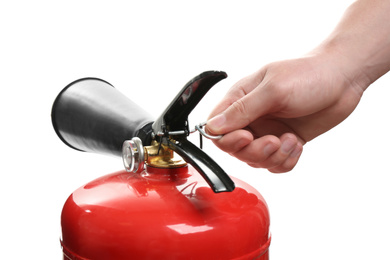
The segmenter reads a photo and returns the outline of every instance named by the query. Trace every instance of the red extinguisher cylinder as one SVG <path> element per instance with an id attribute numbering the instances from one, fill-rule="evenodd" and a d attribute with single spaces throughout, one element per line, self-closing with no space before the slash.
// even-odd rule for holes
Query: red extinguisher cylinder
<path id="1" fill-rule="evenodd" d="M 255 259 L 264 260 L 269 259 L 268 252 L 270 241 L 268 208 L 262 196 L 254 188 L 235 178 L 236 187 L 233 192 L 223 193 L 214 193 L 208 185 L 192 167 L 188 166 L 177 169 L 173 173 L 164 169 L 148 168 L 140 174 L 130 174 L 124 171 L 117 172 L 97 179 L 76 190 L 65 203 L 62 214 L 62 245 L 65 259 L 213 259 Z"/>

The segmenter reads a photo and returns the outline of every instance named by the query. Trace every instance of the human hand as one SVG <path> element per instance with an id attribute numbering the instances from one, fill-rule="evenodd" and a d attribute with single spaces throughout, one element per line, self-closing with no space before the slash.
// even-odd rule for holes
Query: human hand
<path id="1" fill-rule="evenodd" d="M 372 83 L 390 70 L 390 15 L 389 17 L 390 1 L 374 0 L 360 0 L 354 2 L 346 11 L 343 17 L 333 31 L 321 44 L 305 57 L 272 63 L 238 82 L 232 88 L 212 112 L 205 131 L 215 134 L 225 134 L 220 140 L 214 142 L 221 149 L 254 167 L 262 167 L 276 173 L 289 171 L 296 165 L 305 143 L 327 131 L 343 121 L 356 107 L 365 89 Z"/>
<path id="2" fill-rule="evenodd" d="M 222 100 L 210 114 L 206 129 L 211 134 L 225 134 L 222 138 L 214 142 L 219 148 L 251 166 L 265 168 L 274 173 L 287 172 L 294 168 L 301 154 L 304 144 L 332 128 L 344 120 L 356 107 L 367 84 L 358 80 L 360 74 L 351 69 L 353 65 L 334 54 L 315 52 L 310 55 L 298 59 L 288 60 L 272 63 L 264 67 L 255 73 L 241 80 L 233 86 Z"/>

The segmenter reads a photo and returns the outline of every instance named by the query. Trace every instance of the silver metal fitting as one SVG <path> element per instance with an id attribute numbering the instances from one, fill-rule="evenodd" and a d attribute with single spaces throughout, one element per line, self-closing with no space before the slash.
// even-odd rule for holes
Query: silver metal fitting
<path id="1" fill-rule="evenodd" d="M 141 139 L 137 137 L 134 137 L 130 140 L 128 140 L 124 141 L 122 148 L 122 157 L 124 165 L 125 168 L 127 172 L 133 172 L 135 173 L 143 170 L 145 161 L 145 154 Z"/>
<path id="2" fill-rule="evenodd" d="M 203 129 L 203 128 L 207 123 L 208 122 L 205 122 L 201 123 L 197 125 L 195 125 L 195 129 L 190 132 L 192 133 L 196 131 L 197 131 L 203 136 L 209 139 L 212 139 L 217 140 L 222 138 L 224 136 L 222 135 L 211 135 L 206 133 Z"/>

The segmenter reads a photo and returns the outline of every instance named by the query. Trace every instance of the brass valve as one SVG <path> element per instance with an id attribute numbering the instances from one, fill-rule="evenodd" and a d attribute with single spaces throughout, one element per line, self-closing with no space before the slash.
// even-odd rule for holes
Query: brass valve
<path id="1" fill-rule="evenodd" d="M 187 163 L 171 149 L 169 148 L 165 145 L 157 142 L 158 141 L 153 141 L 151 145 L 152 146 L 146 146 L 144 147 L 145 153 L 145 163 L 149 166 L 160 168 L 177 168 L 185 166 Z"/>
<path id="2" fill-rule="evenodd" d="M 143 146 L 141 140 L 137 137 L 135 137 L 130 140 L 124 141 L 122 149 L 122 156 L 124 164 L 126 171 L 131 172 L 139 172 L 143 170 L 145 162 L 149 166 L 159 168 L 177 168 L 182 167 L 187 165 L 187 163 L 171 149 L 165 145 L 158 142 L 154 140 L 150 146 Z"/>

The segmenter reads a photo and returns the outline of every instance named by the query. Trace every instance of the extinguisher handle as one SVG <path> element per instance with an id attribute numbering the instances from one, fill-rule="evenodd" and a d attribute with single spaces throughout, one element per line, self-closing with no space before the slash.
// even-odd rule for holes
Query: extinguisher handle
<path id="1" fill-rule="evenodd" d="M 170 148 L 181 156 L 186 162 L 191 164 L 204 178 L 208 183 L 214 192 L 220 192 L 233 191 L 235 186 L 234 183 L 221 167 L 209 156 L 200 149 L 188 141 L 187 137 L 190 133 L 188 120 L 188 116 L 200 101 L 215 84 L 228 76 L 224 71 L 206 71 L 195 77 L 186 84 L 171 102 L 160 116 L 152 125 L 154 134 L 160 142 L 167 144 Z"/>
<path id="2" fill-rule="evenodd" d="M 52 108 L 52 121 L 54 129 L 61 140 L 69 146 L 77 150 L 109 154 L 121 156 L 122 152 L 122 145 L 125 140 L 135 137 L 139 137 L 142 141 L 144 145 L 149 145 L 151 141 L 152 130 L 151 126 L 153 122 L 152 117 L 136 104 L 118 91 L 112 85 L 105 81 L 97 78 L 82 78 L 71 83 L 63 89 L 57 97 Z"/>

